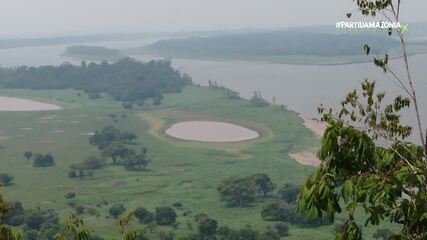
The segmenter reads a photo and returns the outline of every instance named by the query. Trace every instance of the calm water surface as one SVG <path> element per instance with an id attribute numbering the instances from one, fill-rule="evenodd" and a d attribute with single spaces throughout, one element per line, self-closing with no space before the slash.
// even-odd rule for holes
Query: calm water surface
<path id="1" fill-rule="evenodd" d="M 365 78 L 378 81 L 378 88 L 394 94 L 401 92 L 390 75 L 386 75 L 371 63 L 327 66 L 273 64 L 253 62 L 211 61 L 180 59 L 172 59 L 174 67 L 191 75 L 196 84 L 207 85 L 209 79 L 216 81 L 220 84 L 239 92 L 242 97 L 249 98 L 253 95 L 254 90 L 261 91 L 265 99 L 272 101 L 274 97 L 277 104 L 284 104 L 290 109 L 300 112 L 306 116 L 317 117 L 316 107 L 322 103 L 327 106 L 337 107 L 339 103 L 347 92 L 359 86 Z M 63 58 L 59 56 L 65 49 L 67 45 L 57 45 L 59 46 L 36 47 L 0 50 L 0 65 L 7 67 L 21 65 L 36 65 L 34 66 L 53 64 L 57 65 L 65 61 L 77 64 L 81 61 Z M 410 58 L 411 68 L 422 106 L 423 122 L 427 120 L 427 81 L 427 55 L 418 55 Z M 108 42 L 85 44 L 117 48 L 138 47 L 154 40 L 140 40 L 137 41 Z M 394 60 L 391 65 L 399 75 L 405 76 L 398 70 L 402 69 L 401 60 Z M 156 57 L 144 56 L 133 56 L 143 61 L 151 60 Z M 405 118 L 412 122 L 412 115 L 408 114 Z"/>

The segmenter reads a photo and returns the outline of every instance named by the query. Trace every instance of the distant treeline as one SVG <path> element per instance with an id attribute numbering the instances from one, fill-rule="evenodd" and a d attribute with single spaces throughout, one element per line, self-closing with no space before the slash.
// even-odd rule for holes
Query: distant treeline
<path id="1" fill-rule="evenodd" d="M 65 52 L 61 55 L 65 56 L 82 59 L 87 59 L 97 61 L 95 60 L 100 60 L 111 61 L 118 60 L 124 58 L 124 55 L 121 54 L 120 50 L 112 49 L 104 47 L 94 46 L 83 46 L 79 45 L 77 46 L 73 46 L 67 47 Z"/>
<path id="2" fill-rule="evenodd" d="M 290 30 L 286 31 L 280 31 L 240 34 L 233 34 L 218 36 L 181 39 L 162 40 L 141 49 L 141 51 L 171 56 L 221 57 L 257 57 L 293 55 L 320 56 L 346 56 L 363 55 L 363 47 L 366 43 L 379 54 L 387 52 L 392 49 L 399 46 L 399 42 L 393 38 L 386 35 L 362 33 L 351 33 L 339 34 L 301 31 L 295 30 Z"/>
<path id="3" fill-rule="evenodd" d="M 126 58 L 115 63 L 110 64 L 106 62 L 88 64 L 83 61 L 80 66 L 77 66 L 66 63 L 59 66 L 52 66 L 30 67 L 24 66 L 12 68 L 0 68 L 0 87 L 7 88 L 50 89 L 66 89 L 70 88 L 78 90 L 82 90 L 88 93 L 97 93 L 106 92 L 117 100 L 124 101 L 139 101 L 163 93 L 180 92 L 183 87 L 192 83 L 191 79 L 187 74 L 182 74 L 171 66 L 170 61 L 162 60 L 143 63 L 130 58 Z"/>

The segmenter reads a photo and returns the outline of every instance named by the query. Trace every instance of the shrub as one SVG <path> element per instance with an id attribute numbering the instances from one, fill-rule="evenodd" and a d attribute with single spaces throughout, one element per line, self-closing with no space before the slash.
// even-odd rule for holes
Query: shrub
<path id="1" fill-rule="evenodd" d="M 298 198 L 299 193 L 300 189 L 299 187 L 294 186 L 290 184 L 286 184 L 281 188 L 279 189 L 278 194 L 281 200 L 285 201 L 288 203 L 294 203 Z"/>
<path id="2" fill-rule="evenodd" d="M 280 237 L 290 236 L 289 235 L 289 228 L 286 224 L 282 223 L 279 223 L 275 225 L 275 228 Z"/>
<path id="3" fill-rule="evenodd" d="M 91 156 L 87 158 L 82 162 L 78 164 L 74 164 L 70 167 L 74 170 L 95 170 L 100 169 L 106 166 L 105 160 L 98 156 Z"/>
<path id="4" fill-rule="evenodd" d="M 168 207 L 157 207 L 155 211 L 155 220 L 158 225 L 169 225 L 173 224 L 176 220 L 177 215 L 175 211 L 172 208 Z"/>
<path id="5" fill-rule="evenodd" d="M 289 221 L 291 218 L 295 213 L 294 212 L 295 210 L 289 206 L 286 202 L 282 201 L 276 201 L 278 202 L 271 203 L 266 205 L 262 208 L 261 215 L 264 220 L 269 221 Z"/>
<path id="6" fill-rule="evenodd" d="M 203 218 L 198 222 L 199 226 L 198 224 L 199 233 L 204 236 L 209 238 L 210 237 L 214 236 L 216 234 L 218 226 L 218 222 L 216 220 L 209 218 Z"/>
<path id="7" fill-rule="evenodd" d="M 54 161 L 54 157 L 49 153 L 45 155 L 37 154 L 34 155 L 34 159 L 33 166 L 36 167 L 47 167 L 52 166 L 55 164 Z"/>
<path id="8" fill-rule="evenodd" d="M 14 178 L 14 177 L 8 174 L 0 174 L 0 186 L 7 186 L 11 185 Z"/>
<path id="9" fill-rule="evenodd" d="M 86 211 L 89 215 L 94 216 L 98 214 L 96 209 L 92 207 L 90 209 L 89 207 Z"/>
<path id="10" fill-rule="evenodd" d="M 69 192 L 65 194 L 65 198 L 67 199 L 71 199 L 76 197 L 76 194 L 73 192 Z"/>
<path id="11" fill-rule="evenodd" d="M 261 234 L 260 239 L 261 240 L 280 240 L 280 237 L 278 233 L 269 227 Z"/>
<path id="12" fill-rule="evenodd" d="M 136 218 L 138 218 L 139 222 L 144 224 L 148 224 L 152 222 L 153 222 L 154 218 L 154 214 L 145 208 L 141 207 L 138 207 L 134 212 Z"/>
<path id="13" fill-rule="evenodd" d="M 160 231 L 159 234 L 159 239 L 162 240 L 174 240 L 175 236 L 173 232 L 171 231 L 167 232 L 163 231 Z"/>
<path id="14" fill-rule="evenodd" d="M 123 204 L 114 204 L 109 210 L 109 214 L 115 218 L 116 218 L 125 212 L 126 210 Z"/>
<path id="15" fill-rule="evenodd" d="M 183 208 L 183 204 L 180 202 L 176 202 L 172 205 L 174 208 L 181 209 Z"/>
<path id="16" fill-rule="evenodd" d="M 68 177 L 71 178 L 76 178 L 77 176 L 77 172 L 74 170 L 69 170 L 68 173 Z"/>
<path id="17" fill-rule="evenodd" d="M 81 205 L 77 206 L 75 208 L 76 213 L 79 214 L 83 214 L 85 211 L 85 207 Z"/>
<path id="18" fill-rule="evenodd" d="M 249 178 L 238 178 L 234 177 L 226 180 L 217 188 L 220 194 L 221 200 L 225 201 L 229 207 L 234 207 L 238 206 L 242 207 L 254 202 L 256 200 L 257 192 L 257 188 L 254 182 Z"/>

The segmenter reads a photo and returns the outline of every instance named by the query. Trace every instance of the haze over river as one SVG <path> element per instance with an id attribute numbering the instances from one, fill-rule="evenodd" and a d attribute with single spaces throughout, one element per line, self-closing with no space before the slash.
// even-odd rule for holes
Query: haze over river
<path id="1" fill-rule="evenodd" d="M 327 106 L 337 106 L 347 92 L 360 86 L 360 82 L 367 78 L 378 81 L 378 89 L 384 90 L 389 93 L 401 93 L 400 89 L 396 86 L 395 81 L 390 74 L 384 75 L 382 71 L 371 63 L 319 66 L 321 65 L 294 65 L 236 61 L 213 61 L 178 59 L 172 59 L 173 65 L 181 71 L 191 75 L 196 84 L 207 85 L 209 79 L 217 82 L 240 93 L 242 97 L 249 98 L 253 95 L 253 90 L 260 90 L 264 98 L 272 102 L 274 96 L 277 104 L 284 104 L 289 108 L 310 117 L 318 117 L 316 108 L 321 103 Z M 0 66 L 7 67 L 21 65 L 35 66 L 51 64 L 57 65 L 65 61 L 77 64 L 81 61 L 66 59 L 59 56 L 65 49 L 65 45 L 36 47 L 0 50 Z M 427 75 L 427 55 L 418 55 L 410 58 L 412 76 L 416 83 L 424 123 L 427 123 Z M 83 45 L 103 46 L 115 48 L 123 48 L 141 46 L 148 41 L 141 40 L 140 41 L 87 43 Z M 391 64 L 398 74 L 404 78 L 402 60 L 393 60 Z M 151 60 L 157 57 L 143 56 L 132 56 L 143 61 Z M 407 115 L 405 119 L 413 121 L 412 115 Z"/>

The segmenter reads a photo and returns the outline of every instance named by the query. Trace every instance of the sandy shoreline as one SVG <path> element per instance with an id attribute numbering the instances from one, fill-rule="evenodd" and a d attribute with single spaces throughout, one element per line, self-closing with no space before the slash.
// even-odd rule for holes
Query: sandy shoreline
<path id="1" fill-rule="evenodd" d="M 315 153 L 309 152 L 301 152 L 297 153 L 290 154 L 288 155 L 299 163 L 303 165 L 315 166 L 319 166 L 321 164 L 321 160 L 318 159 Z"/>
<path id="2" fill-rule="evenodd" d="M 314 118 L 310 118 L 299 114 L 299 117 L 303 119 L 303 123 L 305 127 L 311 130 L 316 136 L 321 137 L 322 137 L 326 129 L 326 125 L 319 120 Z"/>
<path id="3" fill-rule="evenodd" d="M 63 107 L 58 105 L 47 103 L 32 100 L 20 98 L 10 97 L 4 97 L 0 96 L 0 111 L 18 112 L 21 111 L 42 111 L 59 110 L 63 109 Z"/>
<path id="4" fill-rule="evenodd" d="M 321 164 L 321 160 L 319 160 L 314 152 L 309 150 L 309 151 L 300 152 L 296 153 L 289 154 L 290 157 L 299 163 L 303 165 L 313 166 L 317 167 Z M 323 123 L 319 120 L 314 118 L 310 118 L 302 115 L 303 114 L 299 114 L 299 116 L 303 121 L 304 126 L 308 129 L 312 131 L 317 137 L 321 138 L 323 135 L 326 129 L 326 124 Z"/>

